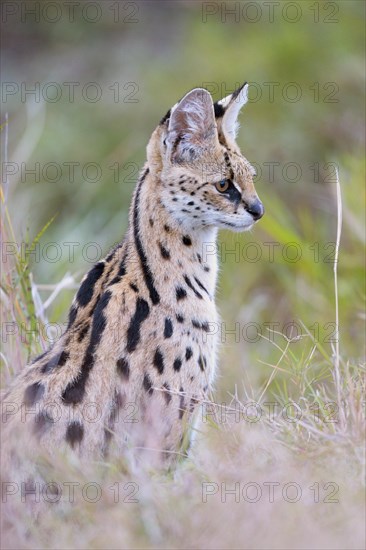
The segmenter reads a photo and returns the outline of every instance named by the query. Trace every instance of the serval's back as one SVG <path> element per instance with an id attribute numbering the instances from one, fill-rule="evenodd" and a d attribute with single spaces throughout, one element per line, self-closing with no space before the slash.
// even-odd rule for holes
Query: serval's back
<path id="1" fill-rule="evenodd" d="M 217 343 L 215 325 L 218 321 L 215 300 L 217 258 L 213 250 L 218 227 L 239 231 L 249 229 L 264 212 L 253 185 L 253 169 L 242 155 L 235 141 L 238 112 L 247 99 L 247 84 L 237 91 L 215 104 L 207 90 L 196 88 L 190 92 L 167 113 L 153 133 L 147 148 L 147 160 L 134 192 L 126 235 L 120 245 L 86 274 L 70 309 L 68 327 L 54 346 L 22 371 L 3 400 L 3 458 L 5 468 L 19 479 L 29 479 L 33 466 L 32 457 L 40 447 L 51 455 L 56 452 L 75 452 L 84 459 L 93 460 L 123 454 L 127 448 L 134 450 L 136 457 L 148 456 L 149 463 L 169 465 L 186 447 L 201 403 L 212 389 L 215 378 Z M 20 458 L 23 441 L 29 452 Z"/>

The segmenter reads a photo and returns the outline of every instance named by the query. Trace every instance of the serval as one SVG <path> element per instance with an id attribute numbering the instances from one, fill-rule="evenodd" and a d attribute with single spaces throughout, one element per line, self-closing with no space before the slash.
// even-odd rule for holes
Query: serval
<path id="1" fill-rule="evenodd" d="M 158 467 L 172 466 L 177 456 L 186 450 L 202 402 L 212 390 L 216 373 L 217 330 L 213 330 L 219 319 L 215 303 L 215 290 L 218 268 L 217 256 L 213 249 L 219 227 L 239 232 L 250 229 L 265 212 L 253 185 L 254 169 L 241 153 L 236 142 L 238 113 L 248 99 L 248 84 L 244 86 L 215 104 L 208 90 L 196 88 L 187 93 L 163 118 L 153 133 L 147 147 L 147 161 L 138 180 L 130 208 L 128 229 L 122 242 L 85 276 L 71 306 L 66 330 L 53 346 L 21 371 L 3 400 L 3 465 L 10 479 L 35 479 L 36 457 L 40 449 L 52 457 L 56 452 L 75 453 L 85 462 L 124 455 L 132 449 L 137 465 L 143 456 Z"/>

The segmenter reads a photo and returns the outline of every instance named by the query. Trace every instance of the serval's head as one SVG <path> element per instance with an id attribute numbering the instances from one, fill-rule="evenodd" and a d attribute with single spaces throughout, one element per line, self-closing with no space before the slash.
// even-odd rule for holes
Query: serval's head
<path id="1" fill-rule="evenodd" d="M 240 89 L 214 104 L 210 94 L 206 89 L 196 88 L 189 92 L 169 111 L 153 134 L 148 147 L 148 157 L 150 168 L 156 175 L 159 182 L 161 201 L 178 224 L 190 229 L 214 226 L 239 231 L 247 230 L 263 216 L 264 208 L 256 193 L 253 183 L 254 169 L 241 153 L 236 141 L 238 125 L 237 119 L 241 108 L 248 100 L 248 85 L 244 84 Z"/>

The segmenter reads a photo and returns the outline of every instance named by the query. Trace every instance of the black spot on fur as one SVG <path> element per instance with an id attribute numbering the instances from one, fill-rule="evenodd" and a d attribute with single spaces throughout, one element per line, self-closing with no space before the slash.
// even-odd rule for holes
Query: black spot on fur
<path id="1" fill-rule="evenodd" d="M 189 410 L 192 413 L 194 411 L 195 407 L 199 402 L 197 398 L 196 397 L 192 397 L 190 401 Z"/>
<path id="2" fill-rule="evenodd" d="M 88 332 L 89 328 L 89 326 L 88 324 L 84 326 L 79 333 L 77 340 L 79 343 L 83 341 Z"/>
<path id="3" fill-rule="evenodd" d="M 71 327 L 75 320 L 77 315 L 78 310 L 76 306 L 74 305 L 72 305 L 69 312 L 68 323 L 67 329 L 69 329 Z"/>
<path id="4" fill-rule="evenodd" d="M 184 321 L 184 317 L 182 316 L 184 315 L 178 314 L 177 313 L 176 318 L 179 323 L 183 323 Z"/>
<path id="5" fill-rule="evenodd" d="M 163 259 L 168 260 L 171 258 L 169 250 L 165 248 L 162 244 L 162 243 L 159 242 L 159 246 L 161 255 Z"/>
<path id="6" fill-rule="evenodd" d="M 160 302 L 160 297 L 155 287 L 155 283 L 154 278 L 149 266 L 147 258 L 141 240 L 139 230 L 139 205 L 141 188 L 144 180 L 149 172 L 149 169 L 147 168 L 141 178 L 138 185 L 135 197 L 135 201 L 133 209 L 133 225 L 135 245 L 140 261 L 144 277 L 145 283 L 148 289 L 151 301 L 155 305 Z"/>
<path id="7" fill-rule="evenodd" d="M 198 286 L 205 292 L 209 295 L 209 293 L 205 287 L 198 278 L 194 276 L 194 279 Z"/>
<path id="8" fill-rule="evenodd" d="M 65 438 L 72 448 L 74 448 L 76 444 L 81 442 L 83 438 L 84 434 L 84 429 L 81 423 L 77 421 L 73 421 L 68 425 Z"/>
<path id="9" fill-rule="evenodd" d="M 119 278 L 123 277 L 126 273 L 126 264 L 127 252 L 122 259 L 119 265 L 118 273 L 117 274 Z"/>
<path id="10" fill-rule="evenodd" d="M 186 349 L 185 358 L 187 362 L 193 355 L 193 352 L 191 348 L 192 347 L 187 347 Z"/>
<path id="11" fill-rule="evenodd" d="M 177 287 L 176 290 L 176 297 L 177 301 L 179 301 L 186 298 L 187 296 L 187 292 L 181 287 Z"/>
<path id="12" fill-rule="evenodd" d="M 135 313 L 131 320 L 130 324 L 127 331 L 127 344 L 126 348 L 129 353 L 133 352 L 136 348 L 140 340 L 140 331 L 141 325 L 147 318 L 149 316 L 150 310 L 148 303 L 144 299 L 138 298 L 136 302 L 136 308 Z"/>
<path id="13" fill-rule="evenodd" d="M 182 239 L 183 244 L 187 246 L 191 246 L 192 245 L 192 241 L 190 237 L 191 236 L 185 235 L 184 235 Z"/>
<path id="14" fill-rule="evenodd" d="M 164 361 L 163 356 L 159 348 L 157 348 L 154 355 L 153 364 L 159 373 L 160 374 L 162 374 L 164 370 Z"/>
<path id="15" fill-rule="evenodd" d="M 65 365 L 70 356 L 70 352 L 64 350 L 59 354 L 57 354 L 53 357 L 42 367 L 41 372 L 44 374 L 51 372 L 57 367 L 60 367 Z"/>
<path id="16" fill-rule="evenodd" d="M 86 371 L 82 371 L 77 378 L 68 384 L 62 394 L 62 398 L 65 404 L 72 405 L 76 404 L 81 402 L 84 396 L 85 390 L 86 380 L 87 378 Z"/>
<path id="17" fill-rule="evenodd" d="M 86 383 L 90 372 L 94 365 L 94 353 L 102 337 L 106 324 L 106 319 L 104 312 L 112 296 L 111 291 L 107 290 L 100 299 L 95 309 L 93 316 L 93 320 L 91 334 L 89 343 L 84 355 L 80 372 L 76 379 L 69 383 L 62 394 L 63 401 L 67 404 L 75 404 L 80 402 L 84 397 Z"/>
<path id="18" fill-rule="evenodd" d="M 115 254 L 117 250 L 117 246 L 116 248 L 114 248 L 106 258 L 106 263 L 109 263 L 111 261 Z"/>
<path id="19" fill-rule="evenodd" d="M 119 358 L 121 359 L 118 359 L 116 364 L 118 373 L 122 379 L 128 380 L 129 378 L 130 373 L 130 369 L 128 361 L 124 358 Z"/>
<path id="20" fill-rule="evenodd" d="M 195 328 L 203 330 L 206 332 L 209 332 L 209 325 L 207 321 L 205 321 L 201 322 L 194 319 L 192 319 L 192 326 Z"/>
<path id="21" fill-rule="evenodd" d="M 86 278 L 81 285 L 78 292 L 76 296 L 77 301 L 80 306 L 85 307 L 89 303 L 93 296 L 94 290 L 95 285 L 102 275 L 104 270 L 105 266 L 104 262 L 98 262 L 89 272 Z"/>
<path id="22" fill-rule="evenodd" d="M 132 290 L 136 293 L 140 292 L 139 291 L 138 286 L 136 284 L 132 283 L 129 284 L 129 285 Z"/>
<path id="23" fill-rule="evenodd" d="M 174 360 L 173 367 L 176 372 L 179 372 L 181 368 L 182 364 L 182 360 L 179 358 L 177 358 Z"/>
<path id="24" fill-rule="evenodd" d="M 214 103 L 214 107 L 215 117 L 218 118 L 219 118 L 223 116 L 225 112 L 225 110 L 223 106 L 217 102 Z"/>
<path id="25" fill-rule="evenodd" d="M 110 282 L 108 286 L 111 286 L 121 281 L 122 277 L 126 274 L 126 264 L 127 252 L 122 259 L 119 265 L 119 268 L 116 276 Z"/>
<path id="26" fill-rule="evenodd" d="M 186 275 L 184 275 L 184 279 L 188 287 L 193 291 L 197 298 L 202 299 L 203 299 L 203 297 L 196 289 L 191 282 L 188 276 Z"/>
<path id="27" fill-rule="evenodd" d="M 203 359 L 201 355 L 200 355 L 198 359 L 198 364 L 201 370 L 204 371 L 205 368 L 205 364 Z"/>
<path id="28" fill-rule="evenodd" d="M 173 332 L 173 326 L 172 322 L 170 318 L 166 318 L 165 320 L 164 329 L 164 338 L 168 339 L 169 338 L 172 336 Z"/>
<path id="29" fill-rule="evenodd" d="M 39 401 L 40 401 L 44 394 L 45 390 L 45 389 L 44 385 L 39 382 L 36 382 L 27 387 L 24 393 L 23 402 L 25 406 L 30 407 L 32 406 Z"/>
<path id="30" fill-rule="evenodd" d="M 170 228 L 167 224 L 164 224 L 164 230 L 168 233 L 169 233 L 171 229 Z"/>
<path id="31" fill-rule="evenodd" d="M 228 153 L 225 150 L 224 157 L 225 163 L 230 173 L 230 180 L 232 180 L 234 179 L 234 175 L 230 160 Z M 234 182 L 230 181 L 229 189 L 233 187 L 235 188 L 240 197 L 241 197 L 241 195 L 233 185 L 233 183 Z M 239 201 L 240 203 L 240 199 L 239 197 Z"/>
<path id="32" fill-rule="evenodd" d="M 153 393 L 152 381 L 147 373 L 145 373 L 143 381 L 143 386 L 146 392 L 150 395 Z"/>

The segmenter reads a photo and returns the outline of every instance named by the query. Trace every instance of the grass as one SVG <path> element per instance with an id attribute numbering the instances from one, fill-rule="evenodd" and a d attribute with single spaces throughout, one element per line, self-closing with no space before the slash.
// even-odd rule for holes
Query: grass
<path id="1" fill-rule="evenodd" d="M 271 360 L 258 360 L 269 373 L 258 386 L 246 378 L 236 380 L 235 391 L 220 391 L 216 399 L 204 404 L 203 421 L 190 457 L 180 462 L 176 470 L 166 474 L 135 467 L 125 456 L 120 463 L 99 463 L 88 466 L 66 457 L 56 457 L 51 465 L 45 456 L 42 466 L 50 480 L 58 484 L 62 491 L 61 504 L 47 506 L 35 523 L 19 499 L 3 526 L 3 548 L 289 548 L 347 548 L 362 549 L 365 543 L 364 524 L 365 503 L 364 498 L 365 366 L 347 360 L 342 354 L 339 325 L 338 270 L 342 219 L 340 187 L 337 179 L 337 230 L 335 255 L 333 263 L 336 340 L 328 345 L 319 341 L 304 324 L 302 335 L 289 336 L 275 330 L 260 339 L 272 348 Z M 14 253 L 5 265 L 1 290 L 4 317 L 17 326 L 24 325 L 32 328 L 25 341 L 17 332 L 2 356 L 4 385 L 8 385 L 29 356 L 39 351 L 45 346 L 40 329 L 47 321 L 43 307 L 36 307 L 39 291 L 33 279 L 30 261 Z M 4 238 L 16 241 L 2 188 L 3 230 Z M 29 245 L 30 251 L 48 228 L 48 223 Z M 70 502 L 68 481 L 75 483 L 74 502 Z M 50 286 L 54 294 L 61 285 Z M 53 500 L 52 493 L 40 498 Z"/>

